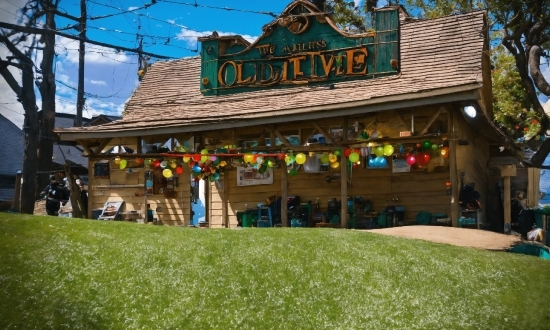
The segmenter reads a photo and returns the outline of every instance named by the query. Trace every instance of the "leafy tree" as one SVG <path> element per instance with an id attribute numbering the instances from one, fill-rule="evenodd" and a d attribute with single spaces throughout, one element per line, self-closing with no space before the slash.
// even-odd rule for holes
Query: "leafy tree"
<path id="1" fill-rule="evenodd" d="M 548 52 L 550 48 L 550 0 L 406 0 L 407 5 L 411 8 L 420 9 L 423 16 L 431 18 L 461 12 L 483 9 L 488 10 L 491 29 L 498 29 L 502 33 L 494 35 L 493 41 L 500 46 L 493 48 L 492 55 L 495 68 L 493 72 L 493 92 L 495 97 L 494 104 L 497 121 L 517 134 L 518 130 L 527 133 L 526 138 L 538 137 L 546 132 L 550 126 L 550 122 L 539 99 L 539 92 L 550 97 L 550 86 L 542 74 L 540 68 L 540 61 L 543 56 L 549 59 Z"/>

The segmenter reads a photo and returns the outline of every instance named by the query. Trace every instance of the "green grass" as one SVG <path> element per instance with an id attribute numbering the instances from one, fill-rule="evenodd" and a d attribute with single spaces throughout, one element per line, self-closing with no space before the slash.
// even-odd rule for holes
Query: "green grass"
<path id="1" fill-rule="evenodd" d="M 550 329 L 550 262 L 536 257 L 500 252 L 492 252 L 345 230 L 288 228 L 280 229 L 205 230 L 35 216 L 0 214 L 0 329 Z"/>

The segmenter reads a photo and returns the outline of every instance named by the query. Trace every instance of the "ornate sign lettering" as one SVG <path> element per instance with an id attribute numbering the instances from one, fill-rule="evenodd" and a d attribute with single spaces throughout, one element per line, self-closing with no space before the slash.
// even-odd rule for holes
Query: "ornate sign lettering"
<path id="1" fill-rule="evenodd" d="M 375 28 L 381 32 L 373 31 L 357 35 L 349 35 L 339 30 L 325 13 L 318 13 L 316 7 L 303 1 L 295 1 L 288 6 L 278 19 L 264 27 L 264 34 L 251 44 L 239 36 L 218 36 L 216 32 L 213 36 L 199 38 L 202 44 L 201 61 L 201 92 L 205 95 L 218 95 L 248 91 L 252 89 L 310 84 L 329 83 L 346 80 L 369 79 L 398 73 L 399 47 L 398 15 L 396 10 L 375 11 Z"/>

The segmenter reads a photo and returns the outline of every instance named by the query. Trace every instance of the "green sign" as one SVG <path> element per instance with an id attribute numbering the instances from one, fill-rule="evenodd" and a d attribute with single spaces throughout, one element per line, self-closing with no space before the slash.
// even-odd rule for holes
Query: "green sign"
<path id="1" fill-rule="evenodd" d="M 329 17 L 323 13 L 319 13 L 316 7 L 309 2 L 298 0 L 290 4 L 277 20 L 263 27 L 263 33 L 252 45 L 240 36 L 219 36 L 214 32 L 212 36 L 199 38 L 201 44 L 201 92 L 205 95 L 221 95 L 261 89 L 321 84 L 360 79 L 368 79 L 395 74 L 399 72 L 399 34 L 398 7 L 392 7 L 374 12 L 375 31 L 358 34 L 348 34 L 338 29 Z"/>

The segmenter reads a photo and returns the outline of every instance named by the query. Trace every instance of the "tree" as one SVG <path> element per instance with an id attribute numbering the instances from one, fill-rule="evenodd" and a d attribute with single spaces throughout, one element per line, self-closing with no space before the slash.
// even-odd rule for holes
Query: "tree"
<path id="1" fill-rule="evenodd" d="M 46 186 L 48 179 L 47 175 L 37 176 L 37 170 L 48 172 L 52 165 L 53 145 L 54 141 L 53 132 L 55 117 L 55 79 L 53 67 L 55 52 L 55 13 L 59 0 L 29 0 L 20 11 L 22 15 L 22 22 L 27 27 L 33 27 L 42 22 L 46 28 L 46 32 L 40 35 L 40 39 L 36 40 L 36 35 L 17 30 L 1 30 L 0 35 L 0 43 L 4 44 L 11 54 L 4 59 L 0 59 L 0 73 L 17 96 L 25 111 L 24 129 L 25 137 L 25 146 L 23 170 L 22 176 L 23 180 L 21 195 L 28 197 L 22 199 L 21 212 L 32 214 L 34 209 L 34 199 L 27 196 L 37 197 L 37 182 L 40 187 Z M 42 115 L 39 121 L 34 88 L 35 83 L 40 92 L 42 102 Z M 31 58 L 38 50 L 42 50 L 42 60 L 39 69 Z M 21 85 L 8 68 L 13 66 L 21 71 Z"/>
<path id="2" fill-rule="evenodd" d="M 459 12 L 483 9 L 488 10 L 491 28 L 498 29 L 502 32 L 494 40 L 503 47 L 496 47 L 493 51 L 493 58 L 495 66 L 493 77 L 499 90 L 493 90 L 496 96 L 495 105 L 496 110 L 503 110 L 504 114 L 496 119 L 513 131 L 519 128 L 528 133 L 526 137 L 529 139 L 544 135 L 550 126 L 550 122 L 538 97 L 540 93 L 550 97 L 550 86 L 542 74 L 540 68 L 540 59 L 544 56 L 549 60 L 548 51 L 550 47 L 550 0 L 481 0 L 477 1 L 465 0 L 406 0 L 409 6 L 420 9 L 425 17 L 435 17 Z M 512 68 L 510 61 L 506 59 L 505 48 L 515 64 Z M 521 121 L 530 120 L 529 128 Z M 523 91 L 516 90 L 520 81 Z"/>

